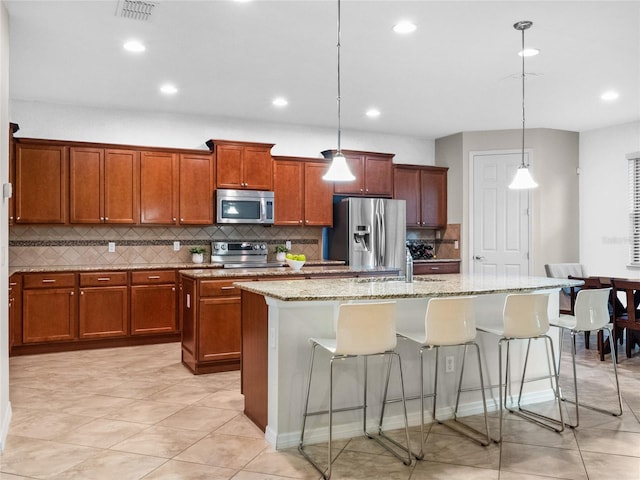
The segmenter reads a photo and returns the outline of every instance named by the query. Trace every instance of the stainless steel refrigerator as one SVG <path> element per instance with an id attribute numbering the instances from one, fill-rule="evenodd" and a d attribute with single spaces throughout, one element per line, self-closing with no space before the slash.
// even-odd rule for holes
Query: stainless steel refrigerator
<path id="1" fill-rule="evenodd" d="M 346 261 L 351 266 L 373 267 L 380 266 L 398 268 L 404 274 L 405 265 L 406 223 L 406 200 L 395 200 L 375 198 L 363 198 L 349 197 L 342 200 L 334 205 L 334 227 L 328 231 L 328 254 L 330 259 Z"/>

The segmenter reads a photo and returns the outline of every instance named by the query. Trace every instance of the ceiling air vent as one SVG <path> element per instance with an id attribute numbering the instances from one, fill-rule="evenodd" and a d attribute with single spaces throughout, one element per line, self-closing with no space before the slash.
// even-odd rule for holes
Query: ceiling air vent
<path id="1" fill-rule="evenodd" d="M 155 3 L 138 0 L 119 0 L 117 5 L 116 16 L 119 16 L 135 20 L 148 21 L 157 2 Z"/>

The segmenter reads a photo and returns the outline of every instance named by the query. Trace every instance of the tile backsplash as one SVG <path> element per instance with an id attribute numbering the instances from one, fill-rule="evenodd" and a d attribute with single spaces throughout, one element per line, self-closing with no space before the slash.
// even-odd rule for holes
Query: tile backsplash
<path id="1" fill-rule="evenodd" d="M 322 227 L 268 227 L 249 225 L 227 226 L 185 227 L 99 226 L 38 226 L 12 225 L 9 231 L 9 262 L 11 267 L 34 266 L 97 265 L 149 264 L 158 263 L 188 263 L 190 259 L 189 248 L 198 245 L 205 246 L 210 255 L 210 241 L 262 241 L 268 244 L 269 260 L 275 260 L 275 246 L 291 240 L 293 252 L 303 253 L 310 259 L 322 259 Z M 115 253 L 108 252 L 108 242 L 115 242 Z M 173 246 L 174 241 L 180 241 L 180 251 L 174 253 Z"/>

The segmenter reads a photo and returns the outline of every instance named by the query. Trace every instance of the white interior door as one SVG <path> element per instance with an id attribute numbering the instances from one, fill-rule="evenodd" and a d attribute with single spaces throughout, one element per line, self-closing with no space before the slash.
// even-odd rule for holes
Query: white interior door
<path id="1" fill-rule="evenodd" d="M 488 152 L 471 154 L 473 189 L 471 215 L 472 233 L 471 272 L 485 276 L 500 277 L 529 275 L 529 235 L 530 223 L 528 190 L 510 190 L 508 186 L 521 162 L 521 153 L 503 153 Z M 525 153 L 525 162 L 528 162 L 528 153 Z"/>

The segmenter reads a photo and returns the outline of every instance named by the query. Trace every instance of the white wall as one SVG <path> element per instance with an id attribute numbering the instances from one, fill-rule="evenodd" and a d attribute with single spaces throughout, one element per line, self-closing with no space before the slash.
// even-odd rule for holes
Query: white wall
<path id="1" fill-rule="evenodd" d="M 336 148 L 337 142 L 337 130 L 317 127 L 252 122 L 244 120 L 206 116 L 170 114 L 108 109 L 12 100 L 10 121 L 19 124 L 20 128 L 17 137 L 41 138 L 61 140 L 113 143 L 147 146 L 206 149 L 205 140 L 212 139 L 240 140 L 275 144 L 271 154 L 310 157 L 321 157 L 320 151 Z M 395 154 L 394 163 L 403 163 L 429 165 L 434 165 L 434 141 L 422 138 L 343 130 L 342 135 L 342 148 Z"/>
<path id="2" fill-rule="evenodd" d="M 525 148 L 531 152 L 530 158 L 532 174 L 540 186 L 531 192 L 533 270 L 530 274 L 545 276 L 544 264 L 558 262 L 577 262 L 579 257 L 578 228 L 578 180 L 576 172 L 578 165 L 578 133 L 551 129 L 531 129 L 526 131 Z M 450 198 L 456 194 L 460 197 L 448 205 L 448 222 L 461 224 L 461 247 L 462 271 L 469 271 L 469 246 L 472 240 L 469 236 L 469 172 L 471 152 L 521 149 L 521 130 L 465 132 L 436 140 L 436 164 L 449 167 L 448 189 Z"/>
<path id="3" fill-rule="evenodd" d="M 588 274 L 605 276 L 640 277 L 640 270 L 628 267 L 629 259 L 629 195 L 627 154 L 640 151 L 640 122 L 625 124 L 580 133 L 580 174 L 579 178 L 580 200 L 580 261 L 585 267 Z"/>
<path id="4" fill-rule="evenodd" d="M 0 210 L 0 293 L 0 344 L 0 452 L 4 449 L 11 416 L 11 405 L 9 401 L 9 372 L 8 349 L 8 263 L 8 200 L 3 198 Z M 4 2 L 0 2 L 0 184 L 8 183 L 8 128 L 9 124 L 8 105 L 9 56 L 9 28 L 8 15 Z"/>

